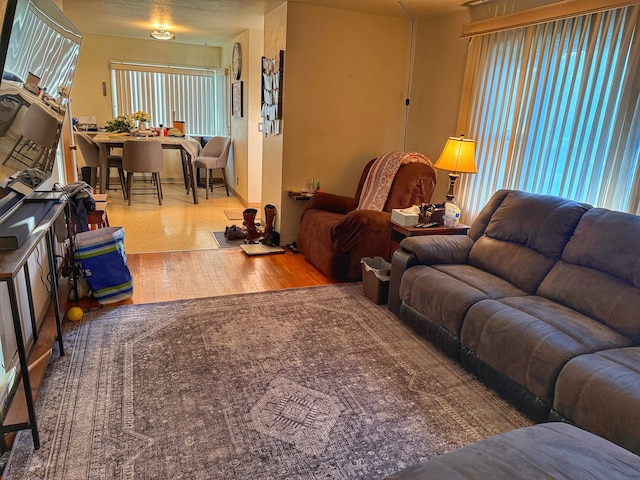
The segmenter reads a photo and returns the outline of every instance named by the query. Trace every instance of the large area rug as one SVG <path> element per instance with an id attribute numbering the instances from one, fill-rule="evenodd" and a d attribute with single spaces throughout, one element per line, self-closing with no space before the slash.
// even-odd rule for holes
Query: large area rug
<path id="1" fill-rule="evenodd" d="M 528 420 L 427 342 L 416 335 L 385 308 L 373 304 L 363 296 L 361 284 L 346 284 L 154 304 L 108 307 L 88 312 L 80 323 L 65 323 L 65 357 L 54 356 L 36 403 L 42 447 L 34 452 L 29 431 L 19 432 L 3 479 L 324 479 L 379 479 L 408 465 L 498 433 L 527 425 Z"/>

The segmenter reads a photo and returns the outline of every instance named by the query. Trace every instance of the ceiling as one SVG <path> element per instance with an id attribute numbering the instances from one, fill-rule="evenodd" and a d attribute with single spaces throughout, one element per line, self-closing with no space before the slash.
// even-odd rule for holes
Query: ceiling
<path id="1" fill-rule="evenodd" d="M 264 15 L 285 2 L 285 0 L 86 0 L 62 0 L 64 12 L 82 33 L 113 35 L 149 39 L 150 32 L 162 25 L 177 36 L 175 42 L 213 46 L 223 46 L 245 29 L 255 29 L 262 30 Z M 405 17 L 406 15 L 398 0 L 293 0 L 299 3 L 364 12 L 386 16 Z M 403 5 L 414 18 L 432 17 L 465 9 L 461 4 L 466 0 L 401 0 Z"/>

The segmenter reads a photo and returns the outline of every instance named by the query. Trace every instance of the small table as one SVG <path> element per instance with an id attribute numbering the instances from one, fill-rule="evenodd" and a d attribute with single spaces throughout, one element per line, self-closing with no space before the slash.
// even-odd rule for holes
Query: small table
<path id="1" fill-rule="evenodd" d="M 388 260 L 391 261 L 394 253 L 399 247 L 401 241 L 408 237 L 416 236 L 435 235 L 466 235 L 470 226 L 459 224 L 455 227 L 451 228 L 443 226 L 439 226 L 427 228 L 419 228 L 407 226 L 402 226 L 390 221 L 389 233 L 390 237 L 389 245 Z"/>

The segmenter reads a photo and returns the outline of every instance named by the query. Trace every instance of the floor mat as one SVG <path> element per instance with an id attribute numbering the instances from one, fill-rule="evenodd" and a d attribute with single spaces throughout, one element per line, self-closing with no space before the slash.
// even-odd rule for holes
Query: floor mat
<path id="1" fill-rule="evenodd" d="M 223 212 L 228 219 L 231 220 L 243 220 L 243 213 L 244 209 L 224 209 Z"/>
<path id="2" fill-rule="evenodd" d="M 213 231 L 212 234 L 219 248 L 238 248 L 244 244 L 244 239 L 227 240 L 224 235 L 224 232 L 219 232 Z"/>

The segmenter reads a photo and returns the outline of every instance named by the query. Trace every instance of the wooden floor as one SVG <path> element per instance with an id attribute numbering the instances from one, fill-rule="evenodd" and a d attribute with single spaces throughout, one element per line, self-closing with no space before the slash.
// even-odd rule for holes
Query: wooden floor
<path id="1" fill-rule="evenodd" d="M 134 280 L 134 293 L 133 298 L 122 303 L 147 303 L 244 293 L 329 284 L 334 282 L 308 262 L 303 255 L 289 251 L 285 253 L 250 257 L 240 248 L 141 254 L 127 255 L 127 261 Z"/>

